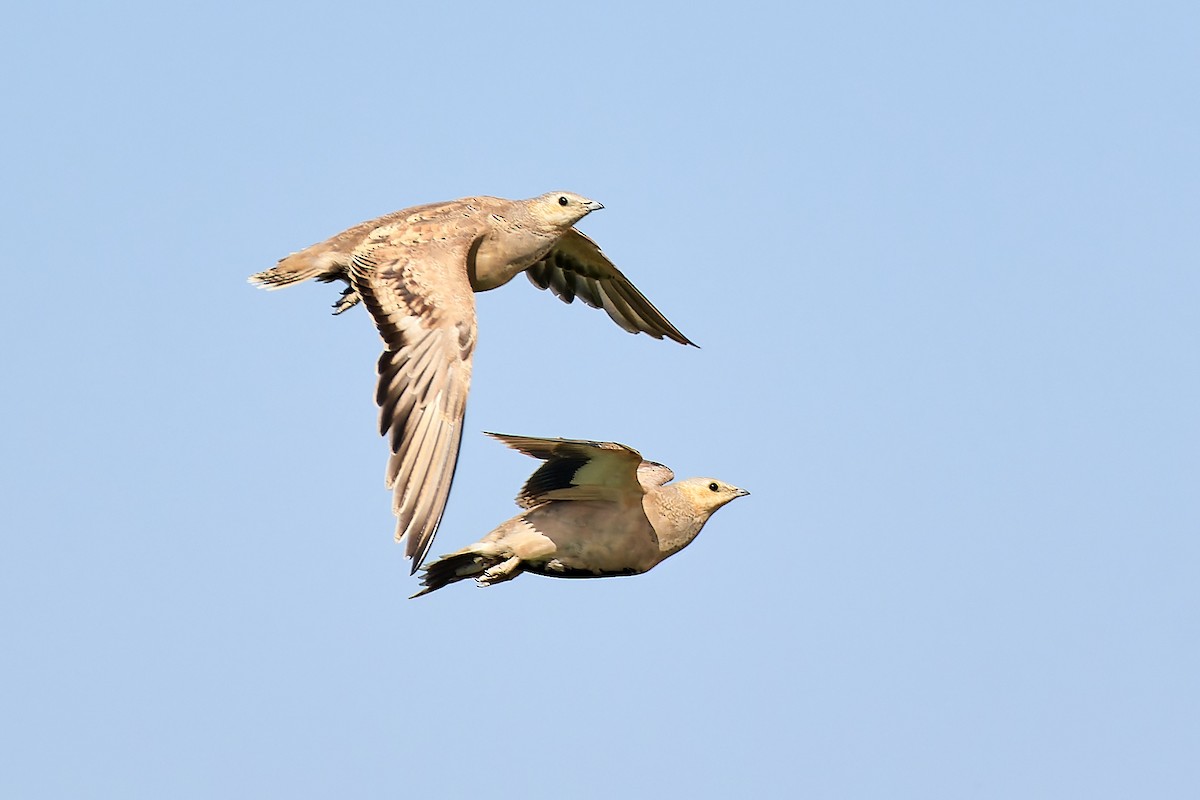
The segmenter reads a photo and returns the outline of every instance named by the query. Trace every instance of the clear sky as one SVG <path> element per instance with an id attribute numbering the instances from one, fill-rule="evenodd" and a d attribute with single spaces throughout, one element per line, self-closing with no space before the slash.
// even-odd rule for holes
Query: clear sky
<path id="1" fill-rule="evenodd" d="M 1200 19 L 1195 3 L 856 3 L 210 4 L 25 4 L 8 11 L 0 37 L 5 115 L 2 197 L 7 291 L 3 327 L 3 551 L 0 557 L 0 796 L 15 798 L 459 797 L 1188 798 L 1200 796 Z M 526 197 L 562 187 L 605 203 L 580 226 L 702 350 L 626 335 L 596 310 L 562 304 L 523 279 L 479 298 L 480 336 L 461 462 L 434 554 L 462 547 L 514 513 L 513 496 L 536 464 L 481 435 L 480 431 L 621 440 L 684 475 L 717 476 L 754 493 L 720 511 L 692 546 L 647 575 L 594 582 L 523 578 L 485 591 L 462 583 L 418 601 L 393 526 L 372 399 L 378 339 L 364 312 L 329 316 L 338 288 L 312 284 L 268 295 L 244 280 L 286 254 L 388 210 L 474 194 Z"/>

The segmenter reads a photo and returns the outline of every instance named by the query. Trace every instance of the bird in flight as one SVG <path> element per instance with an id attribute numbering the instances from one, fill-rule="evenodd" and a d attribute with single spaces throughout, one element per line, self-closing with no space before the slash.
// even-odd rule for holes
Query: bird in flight
<path id="1" fill-rule="evenodd" d="M 489 434 L 513 449 L 544 461 L 524 485 L 515 501 L 524 510 L 475 543 L 423 566 L 422 589 L 414 598 L 470 577 L 483 586 L 510 580 L 527 571 L 553 577 L 604 577 L 644 573 L 692 543 L 714 511 L 749 492 L 714 478 L 692 478 L 673 483 L 674 474 L 666 465 L 644 460 L 637 451 L 625 445 L 611 442 Z"/>
<path id="2" fill-rule="evenodd" d="M 280 260 L 275 267 L 249 277 L 251 283 L 274 290 L 310 279 L 348 284 L 333 308 L 337 315 L 361 302 L 367 308 L 383 340 L 385 349 L 378 361 L 379 433 L 388 437 L 391 454 L 386 469 L 386 486 L 392 490 L 397 542 L 403 540 L 415 574 L 430 547 L 445 508 L 456 465 L 471 374 L 477 326 L 473 293 L 498 288 L 524 270 L 535 287 L 549 289 L 567 304 L 577 297 L 590 306 L 603 309 L 623 330 L 694 346 L 605 256 L 596 243 L 572 226 L 602 204 L 563 190 L 520 201 L 480 196 L 404 209 L 358 225 Z"/>

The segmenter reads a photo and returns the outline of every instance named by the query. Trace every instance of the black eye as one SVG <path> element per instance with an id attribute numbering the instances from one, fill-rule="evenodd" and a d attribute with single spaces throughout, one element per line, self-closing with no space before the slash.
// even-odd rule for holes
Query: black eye
<path id="1" fill-rule="evenodd" d="M 565 196 L 561 196 L 557 199 L 560 206 L 564 206 L 568 205 L 568 200 Z"/>
<path id="2" fill-rule="evenodd" d="M 708 487 L 712 492 L 716 492 L 720 489 L 716 482 L 711 482 Z"/>

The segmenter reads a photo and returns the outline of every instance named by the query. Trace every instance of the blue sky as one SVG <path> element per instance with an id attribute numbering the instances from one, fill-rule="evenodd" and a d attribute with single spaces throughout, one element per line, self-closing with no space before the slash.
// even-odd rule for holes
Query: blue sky
<path id="1" fill-rule="evenodd" d="M 1005 798 L 1195 797 L 1200 788 L 1200 346 L 1199 14 L 1193 4 L 667 4 L 590 3 L 471 7 L 212 3 L 200 6 L 44 4 L 13 10 L 0 35 L 7 115 L 3 189 L 9 296 L 3 326 L 5 448 L 0 670 L 0 794 L 9 797 L 624 797 Z M 625 335 L 599 312 L 560 303 L 521 280 L 479 298 L 480 336 L 459 472 L 434 554 L 475 540 L 514 512 L 513 495 L 536 464 L 479 434 L 479 430 L 624 441 L 683 475 L 715 475 L 754 493 L 719 512 L 692 546 L 644 577 L 595 581 L 520 580 L 483 591 L 462 583 L 419 601 L 393 532 L 372 398 L 378 339 L 364 313 L 329 316 L 336 288 L 310 285 L 267 295 L 244 278 L 356 222 L 409 205 L 479 193 L 522 198 L 562 187 L 606 204 L 580 225 L 701 350 Z"/>

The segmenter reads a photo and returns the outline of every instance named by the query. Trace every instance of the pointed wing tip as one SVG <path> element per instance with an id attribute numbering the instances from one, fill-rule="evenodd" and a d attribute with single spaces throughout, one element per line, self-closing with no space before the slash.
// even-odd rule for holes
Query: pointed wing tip
<path id="1" fill-rule="evenodd" d="M 405 559 L 411 559 L 410 575 L 415 575 L 421 568 L 425 558 L 432 544 L 434 536 L 430 534 L 421 546 L 414 537 L 409 539 L 406 548 Z"/>
<path id="2" fill-rule="evenodd" d="M 406 538 L 417 535 L 414 533 L 408 534 L 404 531 L 398 529 L 394 535 L 394 542 L 398 544 L 406 543 L 406 549 L 404 558 L 412 560 L 410 571 L 410 575 L 413 575 L 420 569 L 424 554 L 415 552 L 412 546 L 413 539 L 409 538 L 407 544 Z M 426 550 L 429 548 L 427 544 Z M 433 543 L 430 540 L 429 544 Z"/>
<path id="3" fill-rule="evenodd" d="M 405 558 L 411 559 L 410 575 L 415 575 L 421 568 L 436 536 L 441 520 L 440 515 L 429 530 L 423 532 L 411 531 L 405 537 Z M 400 536 L 396 541 L 400 541 Z"/>
<path id="4" fill-rule="evenodd" d="M 693 347 L 700 350 L 700 346 L 677 330 L 663 331 L 654 331 L 637 329 L 630 332 L 633 333 L 645 333 L 659 340 L 668 339 L 681 345 Z"/>
<path id="5" fill-rule="evenodd" d="M 492 438 L 513 449 L 520 450 L 522 441 L 537 437 L 530 437 L 512 434 L 507 434 L 487 431 L 483 431 L 484 434 Z"/>
<path id="6" fill-rule="evenodd" d="M 666 338 L 684 346 L 690 346 L 699 349 L 698 345 L 678 329 L 664 319 L 661 321 L 665 324 L 658 325 L 654 331 L 648 331 L 653 335 L 660 339 Z"/>

